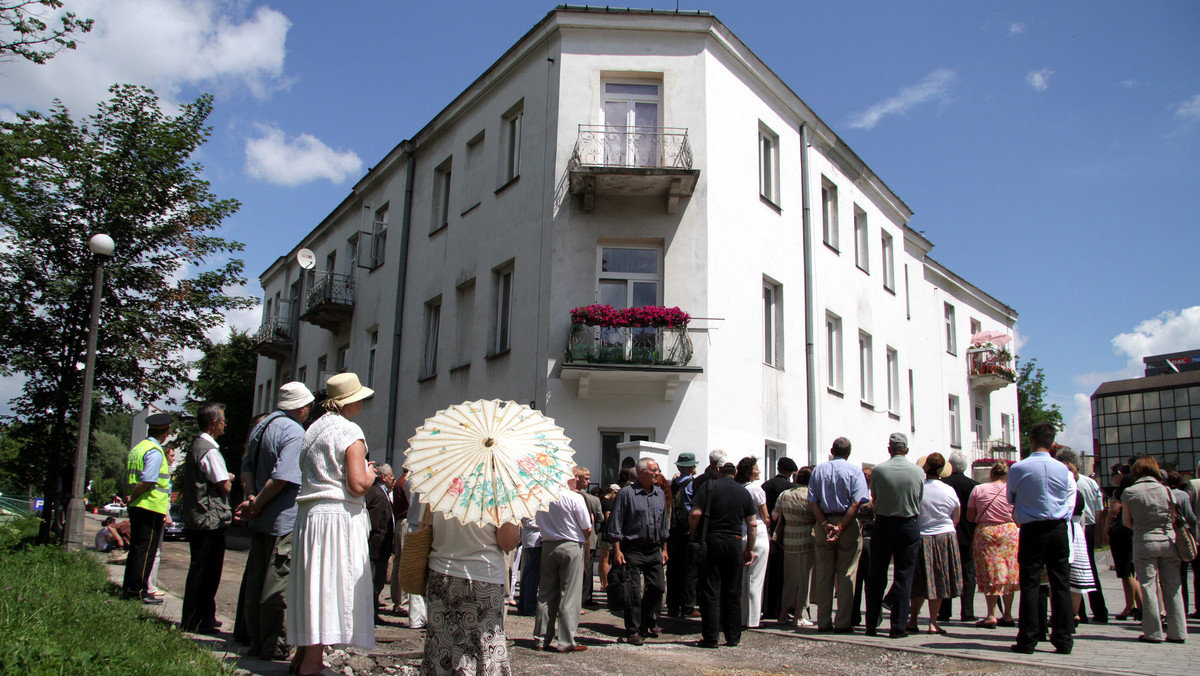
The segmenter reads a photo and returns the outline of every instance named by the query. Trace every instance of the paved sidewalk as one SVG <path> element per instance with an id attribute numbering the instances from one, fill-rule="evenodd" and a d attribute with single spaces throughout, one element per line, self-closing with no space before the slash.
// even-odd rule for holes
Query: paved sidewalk
<path id="1" fill-rule="evenodd" d="M 1070 655 L 1058 655 L 1048 642 L 1040 644 L 1036 653 L 1029 655 L 1010 653 L 1009 646 L 1015 642 L 1015 628 L 982 629 L 956 620 L 943 624 L 947 635 L 914 634 L 904 639 L 890 639 L 885 636 L 867 638 L 860 630 L 848 635 L 817 634 L 813 628 L 773 630 L 773 623 L 765 623 L 759 631 L 781 634 L 790 634 L 821 641 L 847 642 L 861 645 L 958 657 L 1062 669 L 1076 669 L 1117 674 L 1153 674 L 1157 676 L 1193 676 L 1200 661 L 1200 622 L 1190 619 L 1187 644 L 1145 644 L 1137 640 L 1141 632 L 1141 622 L 1112 620 L 1111 615 L 1122 610 L 1124 597 L 1119 581 L 1109 568 L 1110 560 L 1108 552 L 1099 552 L 1097 562 L 1110 619 L 1108 624 L 1091 623 L 1077 627 L 1073 651 Z M 975 612 L 982 618 L 987 610 L 983 595 L 976 595 Z M 927 625 L 928 607 L 923 610 L 920 624 L 923 630 Z M 956 619 L 959 608 L 957 600 L 952 604 Z M 1195 599 L 1191 599 L 1191 608 L 1195 608 Z"/>

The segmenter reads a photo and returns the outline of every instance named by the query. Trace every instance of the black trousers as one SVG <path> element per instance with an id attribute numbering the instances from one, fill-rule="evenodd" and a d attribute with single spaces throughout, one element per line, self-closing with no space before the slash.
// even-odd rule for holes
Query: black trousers
<path id="1" fill-rule="evenodd" d="M 962 532 L 957 533 L 957 540 L 960 556 L 962 575 L 962 593 L 959 598 L 960 610 L 960 619 L 964 621 L 974 618 L 974 598 L 976 591 L 976 574 L 972 546 L 974 530 L 972 527 L 965 538 Z M 947 621 L 951 619 L 951 599 L 945 599 L 942 604 L 939 613 L 938 621 Z"/>
<path id="2" fill-rule="evenodd" d="M 718 640 L 718 630 L 722 629 L 727 642 L 739 642 L 741 634 L 741 601 L 742 581 L 745 569 L 743 562 L 743 542 L 740 537 L 732 535 L 710 535 L 707 539 L 707 555 L 705 563 L 698 568 L 697 595 L 702 622 L 702 636 L 705 641 L 714 642 Z"/>
<path id="3" fill-rule="evenodd" d="M 1089 561 L 1093 576 L 1097 583 L 1096 590 L 1088 593 L 1088 605 L 1090 605 L 1092 618 L 1096 621 L 1102 623 L 1108 621 L 1108 612 L 1102 589 L 1099 583 L 1100 579 L 1095 559 L 1095 532 L 1096 524 L 1083 526 Z M 1080 619 L 1086 620 L 1088 616 L 1087 611 L 1082 603 L 1079 610 Z"/>
<path id="4" fill-rule="evenodd" d="M 666 607 L 669 615 L 679 614 L 688 615 L 696 609 L 697 578 L 698 572 L 697 567 L 689 552 L 690 535 L 686 533 L 672 534 L 668 541 L 667 585 L 666 590 Z"/>
<path id="5" fill-rule="evenodd" d="M 637 633 L 646 634 L 655 624 L 654 613 L 663 597 L 665 586 L 661 546 L 653 543 L 641 544 L 626 541 L 620 543 L 621 551 L 627 563 L 635 573 L 640 573 L 641 585 L 637 583 L 638 575 L 634 577 L 634 597 L 624 611 L 625 630 L 629 634 Z"/>
<path id="6" fill-rule="evenodd" d="M 374 611 L 378 617 L 380 603 L 380 595 L 388 581 L 388 564 L 392 555 L 391 551 L 387 551 L 380 558 L 371 558 L 370 561 L 372 573 L 373 593 Z"/>
<path id="7" fill-rule="evenodd" d="M 123 581 L 123 590 L 126 595 L 139 595 L 147 590 L 155 555 L 161 543 L 165 515 L 138 507 L 130 507 L 128 511 L 130 526 L 131 539 Z"/>
<path id="8" fill-rule="evenodd" d="M 537 607 L 537 599 L 541 574 L 541 555 L 542 549 L 540 545 L 536 547 L 525 547 L 522 554 L 522 567 L 517 605 L 518 615 L 529 616 L 535 615 Z"/>
<path id="9" fill-rule="evenodd" d="M 877 516 L 872 531 L 870 572 L 866 588 L 866 628 L 876 629 L 881 622 L 882 604 L 889 566 L 894 563 L 893 580 L 893 593 L 894 603 L 890 623 L 891 631 L 904 631 L 908 622 L 913 577 L 921 544 L 918 517 Z"/>
<path id="10" fill-rule="evenodd" d="M 769 618 L 778 618 L 786 608 L 781 609 L 783 586 L 784 562 L 784 555 L 782 543 L 771 539 L 762 601 L 763 616 Z M 860 568 L 862 559 L 860 555 Z"/>
<path id="11" fill-rule="evenodd" d="M 189 543 L 190 553 L 190 561 L 185 583 L 181 625 L 186 630 L 212 627 L 215 620 L 215 597 L 220 585 L 226 546 L 226 528 L 212 530 L 201 530 L 185 529 L 185 535 Z"/>
<path id="12" fill-rule="evenodd" d="M 1050 585 L 1051 626 L 1050 641 L 1057 649 L 1070 650 L 1073 645 L 1074 616 L 1069 585 L 1069 544 L 1066 520 L 1028 522 L 1020 526 L 1018 557 L 1020 569 L 1020 594 L 1017 645 L 1026 648 L 1036 647 L 1041 633 L 1038 604 L 1039 587 L 1043 568 L 1047 573 Z"/>

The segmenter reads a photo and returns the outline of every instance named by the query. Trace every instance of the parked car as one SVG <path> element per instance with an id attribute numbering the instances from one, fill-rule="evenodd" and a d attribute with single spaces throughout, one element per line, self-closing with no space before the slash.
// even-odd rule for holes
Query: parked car
<path id="1" fill-rule="evenodd" d="M 101 508 L 101 513 L 118 517 L 122 517 L 126 515 L 126 506 L 120 502 L 113 502 Z"/>
<path id="2" fill-rule="evenodd" d="M 184 533 L 182 522 L 182 513 L 181 506 L 177 504 L 171 504 L 169 510 L 170 512 L 171 522 L 165 525 L 163 536 L 165 540 L 182 540 L 186 539 Z"/>

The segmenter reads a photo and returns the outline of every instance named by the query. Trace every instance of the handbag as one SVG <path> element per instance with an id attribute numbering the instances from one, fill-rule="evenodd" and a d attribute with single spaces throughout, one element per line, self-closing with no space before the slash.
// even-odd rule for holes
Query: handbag
<path id="1" fill-rule="evenodd" d="M 708 550 L 706 537 L 707 533 L 709 518 L 709 511 L 711 504 L 713 491 L 710 485 L 707 492 L 705 507 L 703 513 L 703 525 L 699 538 L 689 542 L 689 552 L 692 564 L 698 567 L 705 565 L 707 558 Z"/>
<path id="2" fill-rule="evenodd" d="M 1197 557 L 1197 543 L 1195 538 L 1184 519 L 1179 515 L 1178 509 L 1172 497 L 1173 526 L 1175 537 L 1175 546 L 1180 559 L 1184 563 L 1192 562 Z"/>
<path id="3" fill-rule="evenodd" d="M 609 571 L 606 589 L 607 599 L 609 610 L 613 612 L 621 612 L 632 605 L 632 600 L 634 595 L 633 582 L 633 571 L 628 564 L 613 566 Z"/>
<path id="4" fill-rule="evenodd" d="M 432 545 L 433 533 L 430 517 L 430 507 L 426 505 L 421 522 L 416 531 L 405 534 L 397 574 L 402 590 L 407 593 L 422 596 L 426 594 L 428 579 L 428 560 Z"/>

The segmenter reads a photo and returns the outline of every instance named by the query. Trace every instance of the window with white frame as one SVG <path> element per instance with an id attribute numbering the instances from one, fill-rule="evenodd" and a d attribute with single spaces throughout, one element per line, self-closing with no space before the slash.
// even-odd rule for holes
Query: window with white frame
<path id="1" fill-rule="evenodd" d="M 475 279 L 473 278 L 459 285 L 456 289 L 456 296 L 455 309 L 456 315 L 455 348 L 455 362 L 453 366 L 460 366 L 471 362 L 471 353 L 472 333 L 474 325 Z"/>
<path id="2" fill-rule="evenodd" d="M 385 259 L 386 247 L 387 230 L 389 211 L 388 205 L 384 205 L 383 207 L 376 211 L 374 220 L 372 226 L 372 232 L 370 258 L 370 268 L 374 269 L 382 265 Z"/>
<path id="3" fill-rule="evenodd" d="M 473 138 L 467 142 L 466 153 L 466 182 L 463 213 L 469 211 L 481 203 L 482 185 L 484 181 L 483 172 L 483 155 L 485 132 L 481 131 Z"/>
<path id="4" fill-rule="evenodd" d="M 842 323 L 841 318 L 831 313 L 827 313 L 826 320 L 826 364 L 827 386 L 831 389 L 840 393 L 843 389 L 842 380 L 843 375 L 842 354 Z"/>
<path id="5" fill-rule="evenodd" d="M 378 343 L 378 329 L 368 331 L 368 358 L 366 378 L 366 387 L 374 387 L 374 375 Z"/>
<path id="6" fill-rule="evenodd" d="M 653 430 L 637 430 L 601 429 L 599 432 L 600 436 L 601 458 L 601 485 L 609 485 L 617 483 L 622 462 L 622 451 L 617 446 L 623 443 L 641 441 L 654 441 L 654 435 Z"/>
<path id="7" fill-rule="evenodd" d="M 272 378 L 266 381 L 265 399 L 266 397 L 265 405 L 263 408 L 264 411 L 269 411 L 274 409 L 275 403 L 275 391 Z"/>
<path id="8" fill-rule="evenodd" d="M 642 80 L 625 81 L 608 81 L 603 83 L 603 123 L 605 127 L 603 137 L 604 161 L 607 166 L 654 167 L 659 165 L 659 145 L 661 98 L 661 83 Z"/>
<path id="9" fill-rule="evenodd" d="M 1001 413 L 1002 441 L 1007 444 L 1012 444 L 1012 415 L 1005 413 Z"/>
<path id="10" fill-rule="evenodd" d="M 297 381 L 303 384 L 307 387 L 307 366 L 300 366 L 297 370 Z"/>
<path id="11" fill-rule="evenodd" d="M 855 251 L 855 261 L 858 268 L 869 274 L 869 231 L 866 212 L 855 204 L 854 209 Z"/>
<path id="12" fill-rule="evenodd" d="M 523 100 L 502 117 L 501 128 L 501 159 L 500 184 L 503 186 L 516 179 L 520 173 L 521 142 L 523 118 Z"/>
<path id="13" fill-rule="evenodd" d="M 316 386 L 319 390 L 325 387 L 325 381 L 331 373 L 328 370 L 328 359 L 327 355 L 322 355 L 317 358 L 316 364 L 317 378 Z"/>
<path id="14" fill-rule="evenodd" d="M 946 351 L 953 355 L 957 355 L 955 310 L 954 306 L 948 303 L 944 303 L 944 314 L 946 347 Z"/>
<path id="15" fill-rule="evenodd" d="M 888 411 L 897 416 L 899 415 L 900 397 L 900 389 L 898 359 L 898 353 L 894 348 L 888 347 L 886 350 L 886 367 L 887 383 Z"/>
<path id="16" fill-rule="evenodd" d="M 885 289 L 894 293 L 895 291 L 894 245 L 892 236 L 886 232 L 881 230 L 881 242 L 882 262 L 883 284 Z"/>
<path id="17" fill-rule="evenodd" d="M 873 405 L 873 351 L 872 336 L 860 330 L 858 343 L 859 349 L 860 399 L 863 404 Z"/>
<path id="18" fill-rule="evenodd" d="M 782 286 L 769 279 L 764 277 L 763 286 L 763 340 L 764 344 L 763 363 L 778 368 L 783 369 L 783 323 Z"/>
<path id="19" fill-rule="evenodd" d="M 960 404 L 959 397 L 954 395 L 948 395 L 948 404 L 949 438 L 951 446 L 956 448 L 961 447 L 960 424 Z"/>
<path id="20" fill-rule="evenodd" d="M 437 166 L 434 172 L 434 188 L 432 205 L 433 219 L 431 226 L 431 232 L 436 232 L 448 226 L 450 213 L 450 198 L 452 178 L 452 158 L 448 158 Z"/>
<path id="21" fill-rule="evenodd" d="M 982 330 L 981 322 L 974 318 L 969 318 L 969 323 L 970 335 L 973 336 L 981 332 Z"/>
<path id="22" fill-rule="evenodd" d="M 262 384 L 257 385 L 257 390 L 255 400 L 256 401 L 255 410 L 256 412 L 260 412 L 264 410 L 263 394 L 264 388 Z"/>
<path id="23" fill-rule="evenodd" d="M 985 407 L 981 404 L 976 404 L 973 408 L 973 416 L 972 427 L 976 442 L 984 442 L 987 438 L 986 411 Z"/>
<path id="24" fill-rule="evenodd" d="M 658 305 L 661 301 L 661 248 L 656 245 L 601 245 L 598 251 L 598 282 L 599 302 L 620 309 Z"/>
<path id="25" fill-rule="evenodd" d="M 764 126 L 760 125 L 759 132 L 759 181 L 760 195 L 774 205 L 778 205 L 780 201 L 779 186 L 779 137 L 770 130 Z"/>
<path id="26" fill-rule="evenodd" d="M 339 346 L 336 353 L 336 363 L 338 372 L 341 373 L 348 371 L 349 353 L 349 344 L 344 344 Z"/>
<path id="27" fill-rule="evenodd" d="M 360 256 L 360 250 L 359 252 L 361 234 L 357 231 L 347 238 L 346 255 L 347 262 L 346 271 L 346 276 L 353 276 L 359 264 Z"/>
<path id="28" fill-rule="evenodd" d="M 489 355 L 495 355 L 508 351 L 511 347 L 511 327 L 513 296 L 514 264 L 510 262 L 492 270 L 493 284 L 493 297 L 492 328 Z"/>
<path id="29" fill-rule="evenodd" d="M 839 251 L 838 198 L 838 191 L 837 186 L 826 178 L 822 176 L 822 209 L 823 239 L 824 243 L 835 251 Z"/>
<path id="30" fill-rule="evenodd" d="M 765 465 L 759 469 L 765 475 L 776 471 L 779 459 L 787 455 L 786 444 L 780 442 L 770 441 L 766 441 L 764 445 Z"/>
<path id="31" fill-rule="evenodd" d="M 422 360 L 419 378 L 423 379 L 435 376 L 438 368 L 438 348 L 440 324 L 441 302 L 441 296 L 425 302 Z"/>

